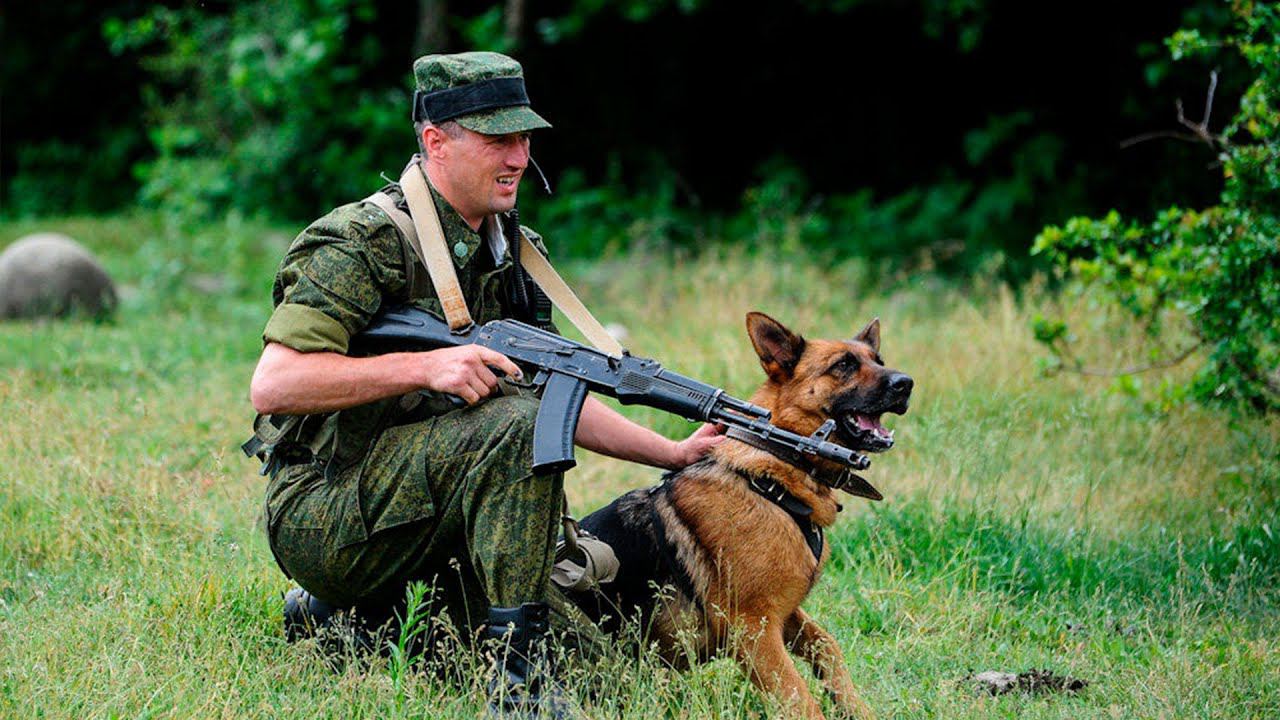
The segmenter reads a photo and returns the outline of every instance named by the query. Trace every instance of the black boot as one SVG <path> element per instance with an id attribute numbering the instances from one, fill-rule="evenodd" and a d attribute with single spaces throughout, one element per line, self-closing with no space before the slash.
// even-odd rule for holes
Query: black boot
<path id="1" fill-rule="evenodd" d="M 284 628 L 286 640 L 291 643 L 316 636 L 320 630 L 330 627 L 340 609 L 323 601 L 299 587 L 289 589 L 284 597 Z"/>
<path id="2" fill-rule="evenodd" d="M 381 649 L 382 641 L 395 630 L 391 625 L 395 618 L 392 612 L 370 612 L 363 608 L 342 608 L 323 601 L 302 588 L 294 587 L 284 595 L 284 628 L 286 640 L 291 643 L 314 637 L 329 657 L 366 653 Z"/>
<path id="3" fill-rule="evenodd" d="M 568 706 L 559 687 L 552 677 L 552 669 L 548 651 L 548 606 L 544 603 L 525 603 L 515 608 L 490 608 L 487 622 L 483 629 L 483 640 L 487 650 L 495 655 L 494 677 L 490 681 L 489 711 L 491 716 L 528 718 L 543 717 L 560 719 L 571 717 Z"/>

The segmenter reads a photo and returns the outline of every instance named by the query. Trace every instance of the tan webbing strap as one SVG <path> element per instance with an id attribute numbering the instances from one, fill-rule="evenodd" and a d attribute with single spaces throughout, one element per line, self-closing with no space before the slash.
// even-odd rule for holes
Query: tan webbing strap
<path id="1" fill-rule="evenodd" d="M 399 209 L 389 195 L 379 191 L 365 198 L 364 201 L 372 203 L 384 212 L 393 222 L 402 234 L 414 248 L 416 254 L 421 254 L 418 248 L 417 236 L 410 216 Z"/>
<path id="2" fill-rule="evenodd" d="M 447 243 L 441 229 L 437 211 L 416 155 L 401 177 L 401 185 L 410 208 L 413 228 L 403 225 L 403 214 L 381 193 L 374 194 L 385 199 L 391 210 L 372 196 L 368 199 L 377 204 L 395 221 L 427 268 L 451 329 L 460 330 L 469 326 L 472 321 L 461 292 L 453 264 L 447 253 Z M 624 348 L 594 317 L 542 254 L 523 233 L 519 232 L 519 254 L 521 265 L 554 304 L 591 344 L 600 350 L 616 357 L 624 354 Z"/>
<path id="3" fill-rule="evenodd" d="M 414 249 L 418 252 L 427 268 L 447 321 L 452 331 L 460 331 L 474 324 L 461 291 L 452 259 L 448 255 L 447 244 L 440 223 L 437 211 L 420 164 L 415 157 L 401 176 L 400 182 L 409 206 L 416 234 L 410 239 Z"/>
<path id="4" fill-rule="evenodd" d="M 410 300 L 425 296 L 428 290 L 427 281 L 416 268 L 420 264 L 425 265 L 418 247 L 418 237 L 409 214 L 401 210 L 389 196 L 381 191 L 377 191 L 363 200 L 373 204 L 385 213 L 398 229 L 403 239 L 402 250 L 404 254 L 405 272 Z"/>
<path id="5" fill-rule="evenodd" d="M 625 352 L 621 345 L 594 317 L 542 254 L 523 233 L 519 232 L 520 249 L 519 253 L 521 264 L 538 285 L 569 320 L 596 348 L 618 358 Z"/>

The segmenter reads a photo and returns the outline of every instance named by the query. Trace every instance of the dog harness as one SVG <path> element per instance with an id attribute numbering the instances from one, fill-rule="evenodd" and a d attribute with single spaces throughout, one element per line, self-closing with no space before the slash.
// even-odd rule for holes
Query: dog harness
<path id="1" fill-rule="evenodd" d="M 772 502 L 786 512 L 796 524 L 815 559 L 820 561 L 824 545 L 824 532 L 822 527 L 811 520 L 813 510 L 773 478 L 750 473 L 734 467 L 734 472 L 744 479 L 753 491 Z"/>

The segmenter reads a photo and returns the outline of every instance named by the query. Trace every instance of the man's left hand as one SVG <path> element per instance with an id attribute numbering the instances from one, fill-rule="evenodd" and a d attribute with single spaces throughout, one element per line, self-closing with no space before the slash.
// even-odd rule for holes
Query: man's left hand
<path id="1" fill-rule="evenodd" d="M 705 423 L 686 439 L 675 444 L 675 450 L 671 469 L 680 469 L 696 462 L 705 456 L 711 448 L 723 442 L 726 438 L 723 427 L 710 423 Z"/>

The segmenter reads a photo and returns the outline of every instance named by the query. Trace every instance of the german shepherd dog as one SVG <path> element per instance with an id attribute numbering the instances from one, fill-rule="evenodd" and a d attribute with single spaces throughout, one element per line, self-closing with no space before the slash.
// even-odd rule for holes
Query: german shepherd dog
<path id="1" fill-rule="evenodd" d="M 789 650 L 810 663 L 844 716 L 871 717 L 871 712 L 858 696 L 835 639 L 799 607 L 815 584 L 829 552 L 822 531 L 833 523 L 841 507 L 829 480 L 839 474 L 834 466 L 799 467 L 764 449 L 731 439 L 716 446 L 704 460 L 665 476 L 660 486 L 630 492 L 582 520 L 580 527 L 611 545 L 621 562 L 617 580 L 575 595 L 575 602 L 607 631 L 618 632 L 624 621 L 639 621 L 666 661 L 679 668 L 723 654 L 733 656 L 758 690 L 774 695 L 788 713 L 819 719 L 823 714 L 788 654 Z M 762 313 L 751 312 L 746 319 L 748 333 L 768 378 L 751 399 L 771 412 L 776 426 L 808 436 L 828 419 L 837 421 L 830 440 L 860 452 L 881 452 L 893 446 L 893 435 L 879 423 L 883 412 L 905 413 L 914 382 L 906 374 L 887 368 L 880 355 L 880 330 L 877 318 L 850 341 L 806 340 Z M 863 481 L 865 496 L 878 498 L 878 493 Z"/>

